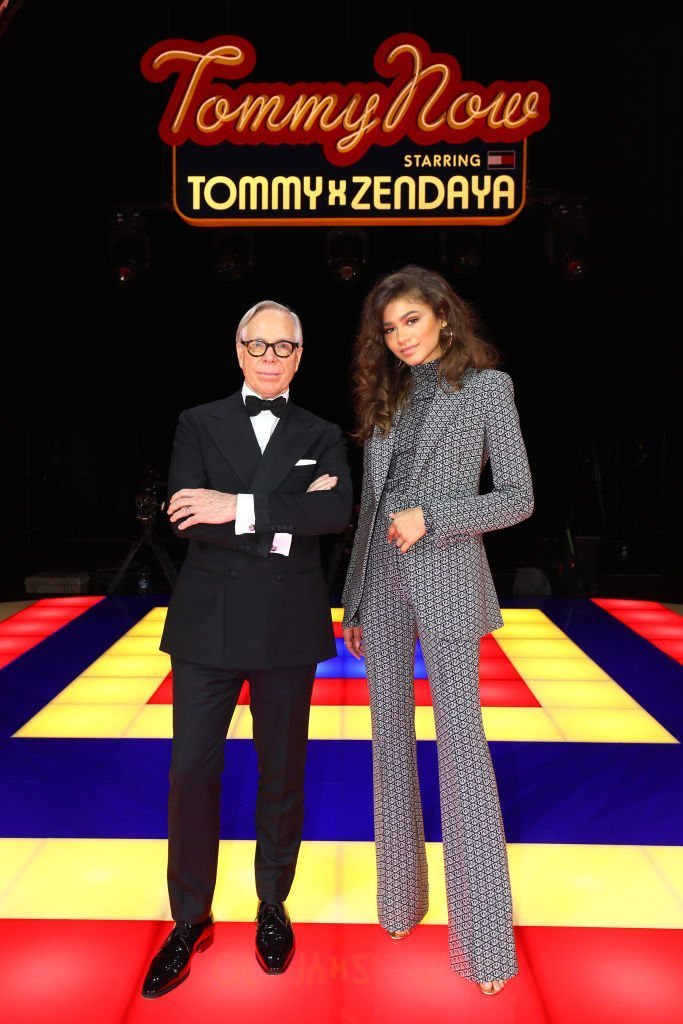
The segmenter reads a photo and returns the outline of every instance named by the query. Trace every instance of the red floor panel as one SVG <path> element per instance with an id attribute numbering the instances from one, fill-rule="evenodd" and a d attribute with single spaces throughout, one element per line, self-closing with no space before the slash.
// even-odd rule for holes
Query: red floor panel
<path id="1" fill-rule="evenodd" d="M 679 1024 L 683 1018 L 681 999 L 681 968 L 683 964 L 683 931 L 662 929 L 605 929 L 536 927 L 518 929 L 518 945 L 523 946 L 527 962 L 539 988 L 550 1020 L 556 1024 Z"/>
<path id="2" fill-rule="evenodd" d="M 480 679 L 480 697 L 482 706 L 509 707 L 539 707 L 540 703 L 521 678 L 507 678 L 503 676 L 486 677 L 483 673 Z M 369 700 L 366 680 L 362 678 L 340 678 L 326 677 L 317 680 L 314 684 L 312 699 L 312 705 L 336 705 L 343 706 L 368 705 Z M 169 673 L 148 701 L 149 704 L 172 704 L 172 673 Z M 428 679 L 415 679 L 415 703 L 419 706 L 428 706 L 432 703 Z M 245 681 L 238 699 L 239 704 L 249 704 L 249 686 Z"/>
<path id="3" fill-rule="evenodd" d="M 483 707 L 541 707 L 541 703 L 522 680 L 490 679 L 480 678 L 480 702 Z"/>
<path id="4" fill-rule="evenodd" d="M 152 704 L 172 704 L 172 673 L 169 672 L 159 686 L 148 700 L 147 703 Z"/>
<path id="5" fill-rule="evenodd" d="M 0 920 L 0 940 L 4 960 L 0 985 L 0 1020 L 5 1024 L 118 1024 L 129 1019 L 130 1006 L 143 975 L 142 968 L 166 929 L 158 922 L 117 922 L 26 920 Z"/>
<path id="6" fill-rule="evenodd" d="M 33 647 L 37 641 L 35 636 L 25 635 L 4 635 L 0 634 L 0 653 L 4 655 L 10 654 L 16 657 Z"/>
<path id="7" fill-rule="evenodd" d="M 652 641 L 658 648 L 676 660 L 683 663 L 683 639 L 673 639 L 669 640 L 665 639 L 661 639 Z"/>
<path id="8" fill-rule="evenodd" d="M 492 636 L 488 635 L 482 638 L 480 653 L 480 697 L 482 706 L 497 707 L 541 707 L 540 703 Z M 348 706 L 368 704 L 367 684 L 363 678 L 339 679 L 325 676 L 315 682 L 312 698 L 312 705 L 335 705 Z M 147 702 L 151 704 L 172 704 L 172 673 L 169 673 Z M 427 679 L 415 679 L 415 705 L 429 706 L 432 702 Z M 249 694 L 246 681 L 238 699 L 238 704 L 249 704 Z"/>
<path id="9" fill-rule="evenodd" d="M 624 929 L 516 928 L 520 972 L 497 997 L 484 997 L 473 984 L 448 970 L 446 927 L 424 925 L 403 943 L 392 943 L 377 925 L 296 925 L 297 953 L 284 976 L 266 977 L 256 964 L 253 949 L 254 928 L 251 924 L 218 924 L 213 948 L 193 959 L 191 976 L 179 989 L 156 1001 L 143 1000 L 138 993 L 149 959 L 171 926 L 157 922 L 34 921 L 0 921 L 0 941 L 3 951 L 3 978 L 0 990 L 0 1019 L 7 1024 L 135 1024 L 155 1020 L 167 1022 L 216 1021 L 256 1024 L 298 1024 L 308 1020 L 324 1024 L 457 1024 L 672 1024 L 680 1024 L 679 978 L 683 952 L 682 931 Z"/>
<path id="10" fill-rule="evenodd" d="M 0 622 L 0 636 L 4 637 L 9 636 L 26 636 L 43 638 L 50 635 L 53 631 L 53 627 L 50 622 L 42 618 L 26 620 L 21 620 L 16 616 Z M 68 616 L 62 616 L 64 623 L 70 620 Z"/>
<path id="11" fill-rule="evenodd" d="M 0 668 L 4 667 L 38 644 L 44 639 L 76 618 L 89 608 L 103 600 L 103 596 L 39 599 L 29 606 L 17 612 L 0 622 Z"/>
<path id="12" fill-rule="evenodd" d="M 600 598 L 593 598 L 592 601 L 679 663 L 683 664 L 683 617 L 657 602 L 630 602 L 618 599 Z"/>

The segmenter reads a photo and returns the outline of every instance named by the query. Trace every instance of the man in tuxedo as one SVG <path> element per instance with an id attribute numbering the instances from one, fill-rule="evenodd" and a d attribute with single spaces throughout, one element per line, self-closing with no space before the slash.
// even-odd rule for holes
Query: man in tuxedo
<path id="1" fill-rule="evenodd" d="M 293 881 L 302 832 L 304 773 L 311 694 L 317 663 L 336 655 L 328 592 L 321 567 L 319 535 L 343 532 L 351 515 L 352 487 L 341 428 L 293 404 L 288 389 L 301 361 L 303 340 L 299 317 L 286 307 L 268 300 L 251 307 L 239 323 L 236 336 L 237 357 L 244 376 L 243 388 L 229 397 L 181 412 L 176 430 L 169 473 L 168 515 L 177 535 L 189 539 L 189 548 L 170 602 L 160 648 L 171 655 L 173 678 L 173 732 L 169 802 L 168 888 L 174 927 L 153 959 L 143 985 L 142 996 L 156 999 L 186 979 L 194 953 L 208 948 L 213 940 L 212 902 L 218 861 L 220 789 L 226 734 L 244 679 L 248 680 L 259 776 L 256 811 L 256 957 L 269 975 L 285 971 L 294 953 L 294 935 L 285 903 Z"/>

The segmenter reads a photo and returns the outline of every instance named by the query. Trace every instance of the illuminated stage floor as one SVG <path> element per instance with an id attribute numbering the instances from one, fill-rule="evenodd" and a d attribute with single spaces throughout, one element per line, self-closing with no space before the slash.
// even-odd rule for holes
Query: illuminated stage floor
<path id="1" fill-rule="evenodd" d="M 306 826 L 297 875 L 288 904 L 295 926 L 298 953 L 284 977 L 265 977 L 254 960 L 253 820 L 256 773 L 246 686 L 229 733 L 222 817 L 216 942 L 207 955 L 194 958 L 191 979 L 163 1000 L 143 1001 L 138 993 L 149 959 L 169 929 L 165 882 L 167 777 L 170 752 L 170 662 L 157 648 L 166 609 L 143 597 L 77 597 L 40 600 L 0 621 L 0 937 L 3 953 L 0 1020 L 11 1024 L 91 1021 L 95 1024 L 186 1020 L 189 1014 L 234 1021 L 316 1021 L 321 1023 L 461 1021 L 663 1024 L 680 1020 L 679 980 L 683 951 L 683 617 L 654 602 L 545 598 L 504 608 L 504 627 L 483 640 L 481 663 L 481 701 L 501 798 L 509 851 L 520 974 L 493 1000 L 448 970 L 433 714 L 419 646 L 415 662 L 418 751 L 430 871 L 431 905 L 425 923 L 404 943 L 392 943 L 376 923 L 369 712 L 363 666 L 349 657 L 338 640 L 338 657 L 320 665 L 314 691 L 308 756 Z"/>

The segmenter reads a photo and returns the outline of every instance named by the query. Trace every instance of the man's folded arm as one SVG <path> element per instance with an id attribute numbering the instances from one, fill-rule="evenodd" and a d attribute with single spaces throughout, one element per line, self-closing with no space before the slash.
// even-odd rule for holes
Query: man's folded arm
<path id="1" fill-rule="evenodd" d="M 210 488 L 211 484 L 206 471 L 196 428 L 190 410 L 180 413 L 173 444 L 168 480 L 168 499 L 181 488 Z M 265 531 L 255 534 L 235 535 L 235 521 L 223 524 L 196 524 L 179 530 L 179 520 L 170 524 L 175 535 L 183 539 L 198 540 L 258 557 L 266 558 L 270 552 L 272 537 Z"/>
<path id="2" fill-rule="evenodd" d="M 351 476 L 346 453 L 346 442 L 339 428 L 335 426 L 330 435 L 330 443 L 318 460 L 315 477 L 327 474 L 337 477 L 337 482 L 333 489 L 298 493 L 254 493 L 255 525 L 257 535 L 262 531 L 269 533 L 285 533 L 308 536 L 341 533 L 348 525 L 352 511 L 353 493 Z"/>

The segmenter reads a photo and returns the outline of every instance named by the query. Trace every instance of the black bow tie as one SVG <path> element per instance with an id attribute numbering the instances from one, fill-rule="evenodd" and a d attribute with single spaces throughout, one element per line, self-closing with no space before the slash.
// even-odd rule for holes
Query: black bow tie
<path id="1" fill-rule="evenodd" d="M 283 396 L 270 400 L 262 399 L 256 396 L 246 395 L 245 400 L 246 409 L 250 417 L 256 416 L 262 411 L 269 411 L 277 417 L 281 417 L 286 409 L 287 399 Z"/>

